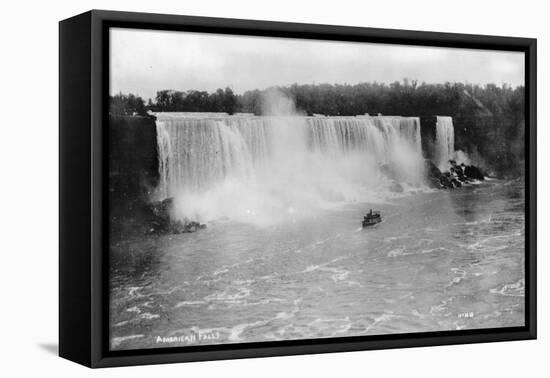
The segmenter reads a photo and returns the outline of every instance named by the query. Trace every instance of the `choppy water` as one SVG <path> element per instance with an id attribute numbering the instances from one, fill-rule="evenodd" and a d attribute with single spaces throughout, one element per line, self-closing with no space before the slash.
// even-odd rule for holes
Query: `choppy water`
<path id="1" fill-rule="evenodd" d="M 316 217 L 305 220 L 293 220 L 272 228 L 261 228 L 229 221 L 212 222 L 205 230 L 192 234 L 162 236 L 118 244 L 111 247 L 111 349 L 126 349 L 364 335 L 518 326 L 524 325 L 524 185 L 522 181 L 494 181 L 461 189 L 418 194 L 375 206 L 382 211 L 384 222 L 370 229 L 360 229 L 361 216 L 372 206 L 364 203 L 350 204 L 330 210 L 319 210 Z"/>

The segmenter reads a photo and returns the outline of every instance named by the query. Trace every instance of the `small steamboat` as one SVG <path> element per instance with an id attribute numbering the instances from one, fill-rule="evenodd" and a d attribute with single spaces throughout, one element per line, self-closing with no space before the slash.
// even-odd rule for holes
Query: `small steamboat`
<path id="1" fill-rule="evenodd" d="M 382 221 L 380 212 L 378 211 L 374 211 L 370 208 L 370 212 L 365 215 L 363 220 L 362 223 L 363 228 L 370 226 L 372 226 Z"/>

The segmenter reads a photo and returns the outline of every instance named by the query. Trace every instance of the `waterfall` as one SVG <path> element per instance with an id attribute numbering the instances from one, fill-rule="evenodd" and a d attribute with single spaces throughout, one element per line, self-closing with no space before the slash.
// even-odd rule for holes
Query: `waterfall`
<path id="1" fill-rule="evenodd" d="M 449 160 L 454 159 L 455 152 L 454 149 L 454 129 L 452 117 L 444 116 L 437 116 L 436 126 L 435 149 L 435 159 L 439 168 L 442 170 L 448 170 L 450 166 Z"/>
<path id="2" fill-rule="evenodd" d="M 401 139 L 406 141 L 420 153 L 421 152 L 420 121 L 418 117 L 395 117 L 381 116 L 375 117 L 366 116 L 362 117 L 320 117 L 306 118 L 311 130 L 312 145 L 317 149 L 324 148 L 331 151 L 361 150 L 372 153 L 382 162 L 386 162 L 391 159 L 390 149 L 398 144 Z"/>
<path id="3" fill-rule="evenodd" d="M 422 162 L 419 118 L 413 117 L 366 116 L 348 117 L 261 116 L 212 114 L 204 115 L 180 113 L 157 113 L 157 135 L 160 181 L 157 195 L 161 198 L 174 197 L 180 205 L 180 216 L 208 220 L 221 216 L 235 216 L 239 218 L 262 214 L 293 213 L 332 202 L 369 200 L 380 197 L 385 188 L 380 166 L 384 164 L 393 164 L 408 182 L 419 184 L 421 180 L 420 166 Z"/>

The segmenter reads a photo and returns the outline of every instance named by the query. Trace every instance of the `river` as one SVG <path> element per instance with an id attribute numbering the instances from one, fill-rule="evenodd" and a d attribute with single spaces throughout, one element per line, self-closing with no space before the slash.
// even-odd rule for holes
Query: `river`
<path id="1" fill-rule="evenodd" d="M 113 244 L 110 249 L 110 309 L 111 349 L 115 350 L 353 336 L 517 326 L 524 326 L 525 191 L 523 180 L 495 180 L 450 191 L 436 190 L 399 197 L 376 204 L 357 202 L 317 210 L 306 217 L 288 216 L 287 220 L 271 226 L 260 226 L 228 219 L 209 222 L 207 228 L 191 234 L 153 236 Z M 383 222 L 371 228 L 361 229 L 361 217 L 372 207 L 382 212 Z"/>

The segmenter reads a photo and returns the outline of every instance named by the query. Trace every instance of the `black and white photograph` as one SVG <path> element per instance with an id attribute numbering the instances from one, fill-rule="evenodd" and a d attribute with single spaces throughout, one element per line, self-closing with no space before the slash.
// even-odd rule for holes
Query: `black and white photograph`
<path id="1" fill-rule="evenodd" d="M 525 53 L 520 51 L 457 48 L 113 27 L 109 29 L 108 179 L 108 344 L 111 351 L 472 330 L 526 326 L 526 248 Z"/>

